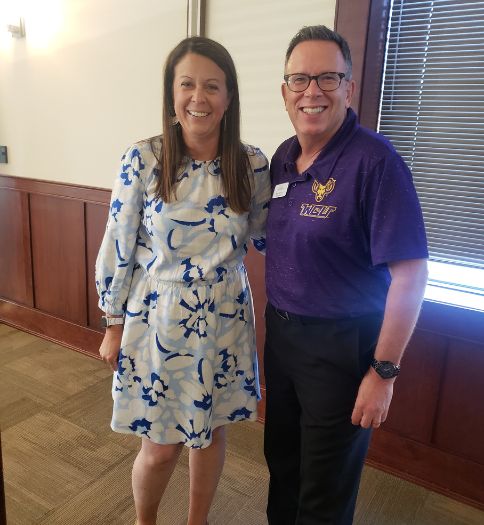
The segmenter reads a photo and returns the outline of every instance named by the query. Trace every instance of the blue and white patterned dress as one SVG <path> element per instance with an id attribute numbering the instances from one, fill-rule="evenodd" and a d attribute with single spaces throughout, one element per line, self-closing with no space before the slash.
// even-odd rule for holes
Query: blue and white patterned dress
<path id="1" fill-rule="evenodd" d="M 113 382 L 114 409 L 111 426 L 114 431 L 144 436 L 160 444 L 182 443 L 195 449 L 210 446 L 213 428 L 232 422 L 256 418 L 256 402 L 260 398 L 252 299 L 243 261 L 250 236 L 257 250 L 265 249 L 265 225 L 270 194 L 268 163 L 261 150 L 246 146 L 253 173 L 253 193 L 249 212 L 238 215 L 228 207 L 222 193 L 219 160 L 201 162 L 189 159 L 178 179 L 175 201 L 166 204 L 154 196 L 157 176 L 156 162 L 149 141 L 134 144 L 123 156 L 121 169 L 112 193 L 109 219 L 96 264 L 96 281 L 102 310 L 111 315 L 126 314 L 118 366 Z"/>

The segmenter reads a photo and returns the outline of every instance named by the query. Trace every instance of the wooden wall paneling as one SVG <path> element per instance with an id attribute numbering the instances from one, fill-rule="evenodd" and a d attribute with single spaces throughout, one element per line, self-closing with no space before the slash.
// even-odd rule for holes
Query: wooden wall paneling
<path id="1" fill-rule="evenodd" d="M 451 339 L 458 339 L 473 342 L 484 345 L 484 311 L 479 311 L 431 301 L 424 301 L 424 302 L 417 326 L 427 331 L 446 336 Z"/>
<path id="2" fill-rule="evenodd" d="M 394 395 L 387 420 L 383 426 L 384 429 L 396 432 L 401 435 L 430 445 L 436 417 L 443 371 L 446 357 L 447 339 L 441 336 L 423 331 L 418 329 L 414 334 L 405 353 L 402 363 L 402 370 L 394 386 Z"/>
<path id="3" fill-rule="evenodd" d="M 262 399 L 258 407 L 258 417 L 259 421 L 263 421 L 265 416 L 265 384 L 263 360 L 265 335 L 265 322 L 264 313 L 267 300 L 265 290 L 265 258 L 250 245 L 245 261 L 254 303 L 254 308 L 256 328 L 257 349 L 258 357 Z"/>
<path id="4" fill-rule="evenodd" d="M 441 391 L 437 422 L 435 428 L 434 445 L 443 450 L 447 450 L 457 455 L 471 459 L 484 465 L 484 344 L 478 344 L 457 340 L 452 340 L 449 345 L 448 356 Z"/>
<path id="5" fill-rule="evenodd" d="M 70 322 L 53 315 L 42 312 L 38 309 L 25 307 L 12 302 L 0 299 L 0 320 L 11 326 L 54 342 L 61 345 L 90 355 L 99 358 L 98 350 L 102 340 L 102 334 L 98 332 L 75 323 Z"/>
<path id="6" fill-rule="evenodd" d="M 484 509 L 484 465 L 478 463 L 418 442 L 400 436 L 393 432 L 388 432 L 380 428 L 373 433 L 372 439 L 366 463 L 388 472 L 479 508 Z"/>
<path id="7" fill-rule="evenodd" d="M 368 19 L 370 10 L 371 0 L 359 0 L 357 3 L 352 0 L 337 0 L 336 5 L 334 29 L 342 35 L 347 41 L 351 51 L 353 66 L 353 79 L 357 82 L 352 104 L 353 109 L 358 113 L 360 108 L 360 94 L 362 85 L 364 61 L 366 51 L 367 31 L 368 29 L 366 23 Z"/>
<path id="8" fill-rule="evenodd" d="M 1 189 L 0 195 L 0 296 L 27 306 L 33 306 L 32 264 L 31 258 L 29 212 L 28 201 L 28 195 L 23 192 L 7 189 Z"/>
<path id="9" fill-rule="evenodd" d="M 86 203 L 86 247 L 87 251 L 86 255 L 87 267 L 88 307 L 88 326 L 93 329 L 103 331 L 101 327 L 100 320 L 102 312 L 98 307 L 98 296 L 95 285 L 95 262 L 104 233 L 109 209 L 109 205 L 90 203 Z"/>
<path id="10" fill-rule="evenodd" d="M 43 311 L 81 325 L 87 325 L 87 296 L 86 287 L 84 203 L 73 199 L 37 194 L 31 194 L 31 219 L 35 307 Z"/>
<path id="11" fill-rule="evenodd" d="M 6 510 L 5 493 L 4 482 L 3 459 L 1 440 L 1 431 L 0 434 L 0 525 L 6 525 L 7 521 L 6 520 Z"/>
<path id="12" fill-rule="evenodd" d="M 365 60 L 363 69 L 361 95 L 359 103 L 359 111 L 360 123 L 364 126 L 376 131 L 378 124 L 378 117 L 379 113 L 386 47 L 388 24 L 392 0 L 372 0 L 370 10 L 366 46 Z"/>
<path id="13" fill-rule="evenodd" d="M 80 201 L 104 203 L 109 203 L 110 191 L 104 189 L 59 182 L 49 181 L 20 177 L 4 175 L 0 174 L 0 188 L 7 188 L 34 194 L 40 194 L 61 197 L 69 197 Z"/>
<path id="14" fill-rule="evenodd" d="M 356 82 L 356 88 L 353 100 L 352 107 L 359 115 L 361 124 L 372 129 L 377 127 L 386 40 L 388 20 L 391 4 L 391 0 L 337 0 L 336 7 L 335 29 L 345 37 L 350 47 L 353 63 L 353 77 Z"/>

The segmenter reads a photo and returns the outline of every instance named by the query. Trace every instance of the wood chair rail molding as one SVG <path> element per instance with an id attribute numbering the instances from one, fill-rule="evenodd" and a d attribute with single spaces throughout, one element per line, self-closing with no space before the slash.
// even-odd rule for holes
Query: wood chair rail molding
<path id="1" fill-rule="evenodd" d="M 95 356 L 102 336 L 99 321 L 101 313 L 97 306 L 97 296 L 94 285 L 94 265 L 97 252 L 105 227 L 111 190 L 55 182 L 0 175 L 0 242 L 4 248 L 0 255 L 0 263 L 3 270 L 0 275 L 0 320 L 19 328 L 85 353 Z"/>

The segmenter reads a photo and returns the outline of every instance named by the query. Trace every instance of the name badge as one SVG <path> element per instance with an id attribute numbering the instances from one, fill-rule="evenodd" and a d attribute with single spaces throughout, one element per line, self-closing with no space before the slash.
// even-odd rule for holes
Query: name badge
<path id="1" fill-rule="evenodd" d="M 282 183 L 275 186 L 272 198 L 277 198 L 285 196 L 287 194 L 287 190 L 289 185 L 289 182 L 285 182 L 287 183 Z"/>

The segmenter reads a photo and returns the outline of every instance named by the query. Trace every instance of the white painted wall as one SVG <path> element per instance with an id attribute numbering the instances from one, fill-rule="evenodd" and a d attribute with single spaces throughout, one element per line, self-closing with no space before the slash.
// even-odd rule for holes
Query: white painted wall
<path id="1" fill-rule="evenodd" d="M 2 7 L 7 4 L 25 15 L 26 39 L 13 39 L 4 30 L 4 20 L 0 19 L 0 144 L 8 146 L 9 164 L 0 164 L 0 173 L 18 176 L 110 188 L 123 151 L 133 141 L 159 133 L 161 128 L 161 99 L 162 67 L 167 54 L 186 34 L 186 1 L 182 0 L 33 0 L 2 0 Z M 6 13 L 0 8 L 0 16 Z"/>
<path id="2" fill-rule="evenodd" d="M 270 159 L 275 150 L 282 141 L 295 133 L 285 110 L 280 87 L 283 81 L 285 53 L 290 40 L 300 28 L 306 25 L 324 24 L 333 29 L 334 24 L 336 0 L 207 0 L 206 36 L 217 40 L 227 48 L 234 59 L 238 74 L 241 97 L 242 135 L 243 140 L 261 148 Z"/>
<path id="3" fill-rule="evenodd" d="M 0 164 L 1 174 L 110 188 L 123 151 L 131 142 L 159 133 L 161 129 L 161 97 L 162 67 L 167 54 L 186 34 L 186 0 L 9 0 L 3 0 L 0 12 L 0 144 L 8 146 L 9 164 Z M 224 44 L 232 54 L 238 71 L 241 94 L 243 139 L 260 147 L 270 157 L 280 142 L 294 133 L 284 108 L 280 91 L 285 50 L 291 37 L 304 25 L 323 23 L 332 27 L 334 22 L 335 0 L 207 0 L 206 35 Z M 26 39 L 12 39 L 3 29 L 11 10 L 24 15 L 26 23 Z"/>

